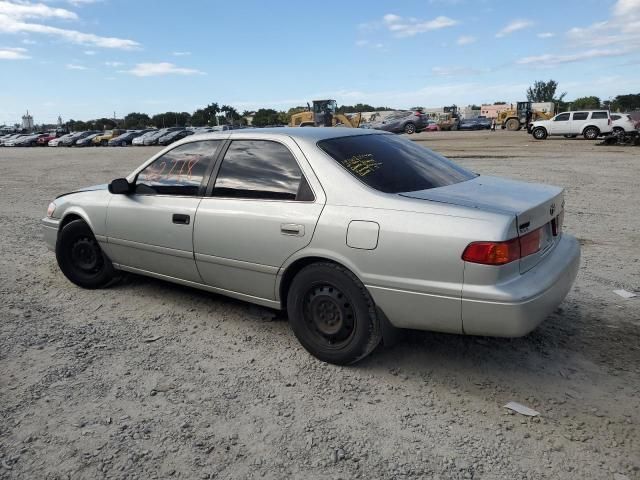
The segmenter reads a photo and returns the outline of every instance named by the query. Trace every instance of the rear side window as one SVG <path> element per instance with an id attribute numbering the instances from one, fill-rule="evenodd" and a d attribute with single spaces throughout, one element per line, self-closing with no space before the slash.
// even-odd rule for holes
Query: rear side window
<path id="1" fill-rule="evenodd" d="M 593 112 L 591 118 L 594 119 L 608 119 L 609 117 L 609 116 L 608 112 Z"/>
<path id="2" fill-rule="evenodd" d="M 313 195 L 294 157 L 287 147 L 277 142 L 261 140 L 236 140 L 231 143 L 225 155 L 216 179 L 212 195 L 216 197 L 222 197 L 275 200 L 291 200 L 308 201 L 313 200 Z"/>
<path id="3" fill-rule="evenodd" d="M 611 115 L 611 119 L 614 120 L 618 120 L 622 117 L 619 115 Z"/>
<path id="4" fill-rule="evenodd" d="M 139 173 L 136 179 L 136 194 L 153 194 L 191 196 L 197 196 L 202 195 L 201 186 L 203 179 L 221 141 L 215 140 L 211 141 L 201 141 L 184 144 L 173 149 L 161 156 Z"/>
<path id="5" fill-rule="evenodd" d="M 568 121 L 570 118 L 570 113 L 562 113 L 564 114 L 560 114 L 555 117 L 554 121 Z"/>
<path id="6" fill-rule="evenodd" d="M 319 142 L 318 146 L 356 178 L 372 188 L 387 193 L 398 193 L 423 190 L 445 186 L 469 180 L 475 178 L 475 174 L 455 164 L 446 158 L 411 141 L 391 135 L 360 135 L 330 139 Z"/>
<path id="7" fill-rule="evenodd" d="M 573 120 L 586 120 L 588 117 L 588 112 L 577 112 L 573 114 Z"/>

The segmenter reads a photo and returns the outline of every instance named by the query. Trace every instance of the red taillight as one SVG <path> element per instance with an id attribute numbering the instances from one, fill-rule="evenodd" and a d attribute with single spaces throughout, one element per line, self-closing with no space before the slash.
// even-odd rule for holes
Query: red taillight
<path id="1" fill-rule="evenodd" d="M 420 117 L 422 116 L 422 113 L 419 112 L 415 112 L 415 116 Z"/>
<path id="2" fill-rule="evenodd" d="M 502 242 L 473 242 L 468 245 L 463 252 L 462 259 L 469 262 L 490 265 L 503 265 L 535 253 L 541 249 L 542 227 L 523 236 Z"/>

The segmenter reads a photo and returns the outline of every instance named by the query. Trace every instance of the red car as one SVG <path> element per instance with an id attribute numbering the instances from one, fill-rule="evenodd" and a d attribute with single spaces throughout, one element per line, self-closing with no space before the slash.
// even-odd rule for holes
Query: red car
<path id="1" fill-rule="evenodd" d="M 438 125 L 435 121 L 431 120 L 430 119 L 427 123 L 427 124 L 423 131 L 439 131 L 440 129 Z"/>
<path id="2" fill-rule="evenodd" d="M 67 132 L 61 131 L 51 131 L 53 132 L 48 132 L 39 137 L 36 142 L 38 146 L 47 146 L 49 141 L 59 137 L 65 134 Z"/>

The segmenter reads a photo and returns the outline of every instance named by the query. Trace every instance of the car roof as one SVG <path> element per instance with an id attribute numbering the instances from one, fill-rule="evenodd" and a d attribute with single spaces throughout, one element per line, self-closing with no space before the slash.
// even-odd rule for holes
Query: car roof
<path id="1" fill-rule="evenodd" d="M 255 135 L 256 139 L 262 136 L 269 137 L 278 136 L 289 137 L 314 142 L 327 139 L 350 136 L 380 134 L 389 134 L 388 132 L 366 129 L 356 128 L 334 127 L 277 127 L 275 128 L 251 128 L 202 133 L 197 135 L 197 140 L 224 138 L 232 138 L 238 136 Z"/>

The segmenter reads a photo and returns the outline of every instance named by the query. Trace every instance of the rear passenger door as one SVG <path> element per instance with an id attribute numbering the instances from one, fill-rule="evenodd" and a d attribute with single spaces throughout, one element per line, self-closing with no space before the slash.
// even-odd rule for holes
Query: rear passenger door
<path id="1" fill-rule="evenodd" d="M 324 194 L 298 146 L 292 139 L 279 137 L 272 139 L 236 138 L 228 142 L 223 157 L 212 175 L 207 194 L 198 207 L 194 228 L 194 248 L 196 264 L 204 282 L 216 288 L 269 300 L 275 300 L 275 281 L 278 270 L 289 256 L 309 244 L 325 201 Z"/>

